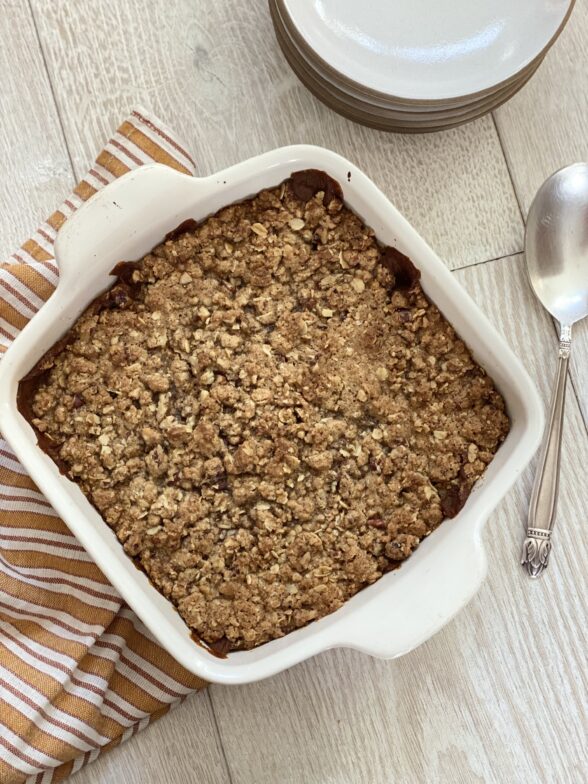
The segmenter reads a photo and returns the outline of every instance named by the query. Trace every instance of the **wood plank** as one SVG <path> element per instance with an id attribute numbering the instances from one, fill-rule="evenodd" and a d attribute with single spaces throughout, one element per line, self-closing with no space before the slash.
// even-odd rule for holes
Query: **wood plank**
<path id="1" fill-rule="evenodd" d="M 288 67 L 275 41 L 265 0 L 240 4 L 229 0 L 193 0 L 111 3 L 96 3 L 91 0 L 31 0 L 36 17 L 78 177 L 84 171 L 101 144 L 134 104 L 140 101 L 182 134 L 205 174 L 274 147 L 295 142 L 310 142 L 330 147 L 353 160 L 379 184 L 453 268 L 521 251 L 523 225 L 491 117 L 443 134 L 408 137 L 369 130 L 353 124 L 327 110 L 301 86 Z"/>
<path id="2" fill-rule="evenodd" d="M 0 74 L 0 99 L 2 107 L 2 134 L 0 138 L 0 165 L 4 183 L 0 189 L 0 261 L 14 251 L 61 202 L 71 190 L 75 182 L 45 67 L 28 4 L 20 0 L 16 2 L 0 2 Z M 75 778 L 77 784 L 114 781 L 160 784 L 163 770 L 169 770 L 168 784 L 184 784 L 195 777 L 203 784 L 223 784 L 228 778 L 208 695 L 204 693 L 194 696 L 155 725 L 78 773 Z M 23 100 L 23 74 L 26 74 L 26 100 Z M 192 752 L 198 748 L 198 757 Z"/>
<path id="3" fill-rule="evenodd" d="M 521 207 L 526 216 L 536 192 L 544 180 L 557 169 L 579 160 L 588 160 L 588 135 L 585 130 L 588 112 L 588 0 L 577 0 L 570 22 L 534 77 L 516 97 L 495 112 L 495 118 Z M 571 369 L 585 422 L 588 423 L 588 322 L 575 326 Z M 550 341 L 545 350 L 546 370 L 551 367 L 552 358 L 557 351 L 556 342 Z"/>
<path id="4" fill-rule="evenodd" d="M 0 138 L 0 168 L 3 184 L 0 190 L 0 262 L 8 257 L 59 204 L 72 187 L 73 176 L 41 52 L 29 8 L 26 2 L 0 2 L 0 74 L 0 103 L 2 107 L 2 132 Z M 26 73 L 26 86 L 22 81 Z"/>
<path id="5" fill-rule="evenodd" d="M 570 362 L 571 366 L 570 372 L 573 383 L 581 408 L 585 424 L 588 428 L 588 321 L 586 320 L 576 325 L 573 329 L 573 342 L 572 353 Z"/>
<path id="6" fill-rule="evenodd" d="M 203 692 L 192 696 L 152 726 L 148 727 L 126 743 L 109 752 L 73 776 L 71 780 L 77 784 L 106 784 L 112 782 L 119 784 L 185 784 L 192 781 L 201 784 L 229 784 L 230 780 L 219 741 L 208 694 Z"/>
<path id="7" fill-rule="evenodd" d="M 537 190 L 545 179 L 556 170 L 575 161 L 588 159 L 588 135 L 586 131 L 586 118 L 588 114 L 588 92 L 587 88 L 588 68 L 588 0 L 577 0 L 568 25 L 530 82 L 508 103 L 496 110 L 495 117 L 518 197 L 525 216 Z"/>
<path id="8" fill-rule="evenodd" d="M 585 738 L 588 731 L 588 676 L 585 665 L 588 642 L 587 574 L 588 538 L 584 535 L 588 485 L 579 479 L 578 467 L 588 464 L 588 441 L 573 394 L 566 417 L 559 518 L 550 568 L 542 580 L 532 582 L 518 564 L 533 470 L 528 470 L 490 520 L 484 536 L 489 562 L 488 580 L 467 608 L 435 638 L 404 658 L 391 662 L 377 661 L 351 651 L 331 651 L 268 681 L 243 687 L 210 689 L 234 784 L 294 784 L 303 781 L 336 784 L 403 784 L 407 782 L 479 783 L 578 782 L 586 778 Z M 519 257 L 459 271 L 458 278 L 507 337 L 536 380 L 544 400 L 548 397 L 551 378 L 546 374 L 543 347 L 553 340 L 551 322 L 535 304 L 524 277 L 523 259 Z M 525 313 L 525 319 L 512 329 L 515 313 Z"/>

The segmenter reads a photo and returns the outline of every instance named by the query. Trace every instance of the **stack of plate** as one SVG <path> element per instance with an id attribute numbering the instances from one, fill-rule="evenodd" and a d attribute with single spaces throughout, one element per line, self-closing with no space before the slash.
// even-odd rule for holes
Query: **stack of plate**
<path id="1" fill-rule="evenodd" d="M 285 56 L 298 77 L 320 100 L 339 113 L 357 122 L 383 130 L 407 132 L 437 131 L 471 121 L 494 109 L 515 94 L 530 79 L 567 22 L 576 0 L 396 0 L 268 0 L 276 35 Z"/>

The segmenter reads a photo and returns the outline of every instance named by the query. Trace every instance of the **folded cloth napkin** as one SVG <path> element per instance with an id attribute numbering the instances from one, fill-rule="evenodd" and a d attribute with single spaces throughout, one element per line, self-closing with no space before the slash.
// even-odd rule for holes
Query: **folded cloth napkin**
<path id="1" fill-rule="evenodd" d="M 119 744 L 160 716 L 194 690 L 207 685 L 189 673 L 161 649 L 87 555 L 21 467 L 6 442 L 0 439 L 0 780 L 3 784 L 59 782 L 95 758 L 103 751 Z M 77 208 L 103 186 L 134 167 L 155 161 L 193 175 L 196 166 L 185 148 L 159 120 L 138 108 L 121 126 L 99 154 L 92 168 L 62 205 L 5 264 L 0 265 L 0 353 L 4 350 L 53 293 L 59 274 L 52 254 L 57 230 Z"/>

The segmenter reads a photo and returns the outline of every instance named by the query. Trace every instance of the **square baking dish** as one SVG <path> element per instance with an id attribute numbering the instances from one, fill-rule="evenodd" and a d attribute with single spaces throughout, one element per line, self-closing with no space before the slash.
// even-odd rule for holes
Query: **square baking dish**
<path id="1" fill-rule="evenodd" d="M 71 217 L 58 234 L 54 252 L 60 271 L 59 285 L 49 301 L 19 335 L 2 360 L 0 379 L 0 429 L 29 474 L 92 558 L 165 649 L 187 669 L 211 682 L 244 683 L 268 677 L 331 647 L 350 647 L 384 659 L 400 656 L 428 639 L 466 605 L 484 579 L 487 563 L 480 536 L 486 520 L 526 466 L 538 446 L 543 428 L 543 410 L 536 390 L 520 361 L 433 251 L 372 182 L 350 162 L 329 150 L 302 145 L 277 149 L 205 178 L 193 178 L 161 165 L 144 166 L 120 178 L 96 194 Z M 346 204 L 372 229 L 383 244 L 394 246 L 412 258 L 422 274 L 422 286 L 489 374 L 504 397 L 512 424 L 510 433 L 459 514 L 435 530 L 399 569 L 389 573 L 356 595 L 332 615 L 252 650 L 231 653 L 223 660 L 196 644 L 172 604 L 159 594 L 126 554 L 112 531 L 74 482 L 60 474 L 55 462 L 38 447 L 33 430 L 16 408 L 17 383 L 71 326 L 92 300 L 115 281 L 109 273 L 118 261 L 139 260 L 185 219 L 201 220 L 225 206 L 281 183 L 295 170 L 321 168 L 342 185 Z"/>

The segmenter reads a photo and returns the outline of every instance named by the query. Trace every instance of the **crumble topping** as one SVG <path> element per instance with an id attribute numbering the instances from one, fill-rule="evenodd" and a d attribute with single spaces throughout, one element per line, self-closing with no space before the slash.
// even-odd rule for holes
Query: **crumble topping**
<path id="1" fill-rule="evenodd" d="M 37 431 L 40 443 L 97 508 L 125 548 L 203 642 L 233 649 L 249 649 L 331 613 L 353 595 L 399 565 L 444 518 L 456 515 L 510 428 L 502 397 L 436 307 L 425 297 L 411 261 L 393 248 L 381 248 L 370 230 L 342 202 L 339 186 L 319 171 L 297 173 L 286 182 L 173 235 L 138 262 L 117 266 L 118 282 L 82 315 L 65 339 L 45 357 L 21 387 L 21 406 Z"/>

